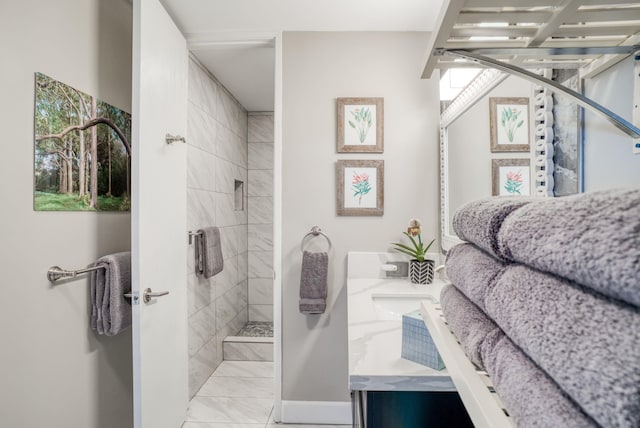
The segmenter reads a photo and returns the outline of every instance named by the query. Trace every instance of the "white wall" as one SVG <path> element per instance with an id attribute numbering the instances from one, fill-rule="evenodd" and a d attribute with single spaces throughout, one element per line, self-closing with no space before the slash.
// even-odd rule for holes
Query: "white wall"
<path id="1" fill-rule="evenodd" d="M 218 226 L 220 230 L 224 267 L 223 271 L 209 279 L 194 274 L 194 246 L 189 247 L 187 267 L 189 329 L 188 333 L 189 369 L 189 391 L 192 398 L 223 360 L 223 341 L 226 336 L 235 334 L 245 325 L 248 318 L 248 263 L 247 228 L 248 212 L 247 194 L 248 180 L 247 113 L 216 79 L 192 58 L 189 63 L 187 182 L 187 215 L 188 229 L 193 231 L 204 227 Z M 244 185 L 244 199 L 236 211 L 234 204 L 234 180 L 242 181 Z"/>
<path id="2" fill-rule="evenodd" d="M 348 377 L 346 291 L 346 254 L 348 250 L 381 251 L 389 249 L 389 243 L 401 238 L 410 217 L 422 218 L 426 237 L 438 237 L 438 135 L 439 105 L 437 80 L 420 80 L 420 68 L 428 34 L 391 32 L 359 33 L 341 33 L 285 32 L 283 36 L 283 135 L 282 304 L 283 400 L 348 401 Z M 337 217 L 336 212 L 335 162 L 339 159 L 385 159 L 385 212 L 383 217 Z M 336 154 L 336 101 L 337 97 L 384 97 L 385 154 Z M 327 311 L 321 316 L 306 316 L 299 313 L 298 304 L 301 257 L 300 240 L 315 225 L 320 226 L 334 242 L 331 254 Z"/>
<path id="3" fill-rule="evenodd" d="M 585 112 L 584 141 L 584 183 L 585 191 L 592 191 L 623 187 L 640 187 L 640 155 L 632 155 L 632 139 L 624 134 L 607 121 L 594 113 Z M 632 121 L 633 103 L 633 56 L 632 56 L 592 79 L 586 80 L 584 84 L 584 94 L 588 97 L 603 105 L 628 121 Z"/>
<path id="4" fill-rule="evenodd" d="M 128 213 L 63 212 L 33 212 L 34 118 L 34 72 L 39 71 L 127 111 L 131 111 L 131 5 L 123 0 L 61 0 L 53 2 L 25 0 L 0 3 L 0 51 L 3 55 L 0 85 L 2 129 L 1 152 L 3 161 L 0 170 L 2 210 L 0 225 L 0 262 L 2 297 L 0 301 L 0 336 L 3 340 L 0 355 L 0 425 L 4 427 L 99 428 L 124 428 L 132 426 L 131 330 L 114 337 L 98 337 L 88 326 L 89 303 L 88 279 L 84 277 L 52 287 L 45 276 L 48 267 L 55 264 L 72 269 L 84 267 L 101 255 L 130 249 L 130 217 Z"/>

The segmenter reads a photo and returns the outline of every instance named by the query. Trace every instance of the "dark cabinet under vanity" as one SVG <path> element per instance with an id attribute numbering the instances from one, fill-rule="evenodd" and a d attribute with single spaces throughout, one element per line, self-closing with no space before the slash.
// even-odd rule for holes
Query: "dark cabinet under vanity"
<path id="1" fill-rule="evenodd" d="M 362 393 L 362 410 L 361 414 L 365 420 L 363 424 L 359 415 L 354 418 L 354 427 L 379 428 L 473 428 L 473 424 L 457 392 L 403 391 L 369 391 Z"/>

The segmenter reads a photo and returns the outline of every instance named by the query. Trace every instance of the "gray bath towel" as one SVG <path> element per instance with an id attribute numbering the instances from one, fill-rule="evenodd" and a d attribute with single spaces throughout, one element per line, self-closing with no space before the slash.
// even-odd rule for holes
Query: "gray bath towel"
<path id="1" fill-rule="evenodd" d="M 506 258 L 570 279 L 604 294 L 640 307 L 640 189 L 597 192 L 543 200 L 524 206 L 505 219 L 498 237 L 500 254 Z"/>
<path id="2" fill-rule="evenodd" d="M 496 341 L 487 340 L 482 345 L 482 356 L 487 372 L 492 380 L 496 391 L 519 428 L 595 428 L 599 426 L 579 406 L 575 404 L 567 394 L 516 346 L 512 343 L 506 335 L 502 334 Z"/>
<path id="3" fill-rule="evenodd" d="M 453 286 L 449 285 L 442 290 L 441 301 L 443 313 L 448 324 L 473 362 L 487 371 L 493 382 L 495 389 L 519 428 L 547 428 L 556 427 L 577 428 L 598 427 L 595 423 L 538 367 L 515 346 L 509 340 L 498 326 L 489 319 L 484 313 Z"/>
<path id="4" fill-rule="evenodd" d="M 459 238 L 465 241 L 473 243 L 479 247 L 497 257 L 501 257 L 498 248 L 497 234 L 503 222 L 511 213 L 534 200 L 533 198 L 521 197 L 495 197 L 482 199 L 465 204 L 455 212 L 453 220 L 453 228 Z"/>
<path id="5" fill-rule="evenodd" d="M 301 313 L 308 314 L 323 314 L 326 308 L 327 287 L 328 265 L 328 254 L 325 252 L 312 252 L 304 251 L 302 261 L 300 288 L 300 294 L 299 309 Z"/>
<path id="6" fill-rule="evenodd" d="M 222 271 L 224 266 L 221 246 L 220 233 L 218 227 L 208 227 L 197 230 L 200 235 L 195 241 L 196 267 L 196 274 L 201 274 L 206 278 L 210 278 Z"/>
<path id="7" fill-rule="evenodd" d="M 540 367 L 598 423 L 607 427 L 640 427 L 640 311 L 633 306 L 611 299 L 606 298 L 590 290 L 551 275 L 520 265 L 511 265 L 490 289 L 484 301 L 487 315 L 496 322 L 506 335 Z"/>
<path id="8" fill-rule="evenodd" d="M 130 300 L 125 298 L 123 294 L 131 292 L 131 252 L 121 252 L 99 258 L 94 265 L 104 267 L 92 272 L 91 279 L 91 299 L 92 307 L 90 324 L 92 329 L 98 333 L 110 336 L 116 335 L 131 325 L 131 305 Z"/>
<path id="9" fill-rule="evenodd" d="M 448 252 L 445 263 L 447 275 L 451 281 L 459 289 L 475 304 L 485 311 L 484 300 L 489 288 L 493 285 L 502 274 L 506 268 L 507 264 L 496 259 L 472 244 L 464 243 L 455 246 Z"/>
<path id="10" fill-rule="evenodd" d="M 481 346 L 486 337 L 500 328 L 484 314 L 484 312 L 473 303 L 451 284 L 449 284 L 442 289 L 440 297 L 440 302 L 446 321 L 465 351 L 470 360 L 481 369 L 485 369 L 481 354 Z"/>

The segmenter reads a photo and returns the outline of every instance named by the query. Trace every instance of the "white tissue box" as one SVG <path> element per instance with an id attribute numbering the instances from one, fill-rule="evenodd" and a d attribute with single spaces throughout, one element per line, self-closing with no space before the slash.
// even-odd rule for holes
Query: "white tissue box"
<path id="1" fill-rule="evenodd" d="M 434 342 L 431 337 L 418 310 L 405 314 L 402 316 L 402 348 L 401 357 L 432 368 L 438 370 L 443 370 L 445 366 Z"/>

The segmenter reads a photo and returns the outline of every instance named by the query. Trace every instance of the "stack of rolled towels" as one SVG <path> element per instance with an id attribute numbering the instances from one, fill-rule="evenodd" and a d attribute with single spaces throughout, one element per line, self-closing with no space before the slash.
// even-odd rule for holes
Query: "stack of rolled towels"
<path id="1" fill-rule="evenodd" d="M 446 256 L 446 271 L 451 283 L 442 292 L 441 301 L 444 317 L 470 359 L 489 374 L 500 397 L 518 427 L 640 427 L 640 189 L 581 194 L 562 198 L 535 199 L 502 197 L 474 201 L 460 208 L 454 216 L 453 226 L 458 236 L 466 242 L 453 247 Z"/>

